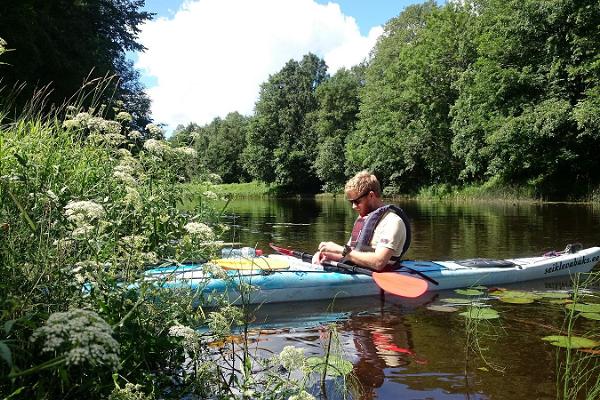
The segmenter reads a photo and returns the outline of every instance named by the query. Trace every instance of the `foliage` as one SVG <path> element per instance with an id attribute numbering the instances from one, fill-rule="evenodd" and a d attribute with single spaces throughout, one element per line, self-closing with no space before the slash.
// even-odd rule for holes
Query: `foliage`
<path id="1" fill-rule="evenodd" d="M 0 65 L 3 86 L 12 87 L 27 83 L 15 105 L 18 113 L 29 100 L 36 89 L 50 85 L 50 89 L 45 94 L 48 106 L 64 104 L 85 82 L 92 81 L 96 78 L 117 74 L 120 80 L 114 80 L 111 89 L 103 93 L 102 101 L 107 103 L 113 99 L 122 101 L 133 116 L 136 127 L 140 128 L 148 124 L 149 100 L 139 82 L 139 76 L 125 56 L 126 51 L 139 51 L 144 49 L 136 41 L 140 25 L 151 18 L 151 14 L 140 10 L 144 5 L 144 0 L 91 0 L 87 1 L 69 0 L 46 1 L 40 0 L 26 0 L 17 2 L 0 2 L 0 23 L 3 37 L 14 51 L 3 55 L 5 65 Z M 91 103 L 84 103 L 87 108 Z"/>
<path id="2" fill-rule="evenodd" d="M 314 162 L 316 138 L 311 115 L 318 107 L 315 91 L 327 77 L 325 62 L 313 54 L 304 55 L 300 62 L 291 59 L 278 73 L 271 76 L 267 82 L 262 85 L 256 107 L 256 112 L 249 129 L 247 139 L 248 144 L 243 153 L 244 165 L 251 178 L 305 192 L 314 190 L 317 180 L 311 168 Z"/>

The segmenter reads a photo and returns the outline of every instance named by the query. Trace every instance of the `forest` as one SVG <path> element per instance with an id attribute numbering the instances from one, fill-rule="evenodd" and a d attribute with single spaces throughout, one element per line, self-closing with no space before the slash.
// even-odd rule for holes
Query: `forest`
<path id="1" fill-rule="evenodd" d="M 383 33 L 368 59 L 363 64 L 329 74 L 324 60 L 313 54 L 307 54 L 300 60 L 291 60 L 262 84 L 253 116 L 243 116 L 234 112 L 203 126 L 194 123 L 177 127 L 171 141 L 193 145 L 201 155 L 202 167 L 222 176 L 224 182 L 261 181 L 288 188 L 293 192 L 337 191 L 347 178 L 360 169 L 373 170 L 385 184 L 388 194 L 413 193 L 428 187 L 445 188 L 475 186 L 524 188 L 535 198 L 573 199 L 586 197 L 599 190 L 600 111 L 600 4 L 585 0 L 546 1 L 542 0 L 512 1 L 484 0 L 440 5 L 432 1 L 410 6 L 386 23 Z"/>

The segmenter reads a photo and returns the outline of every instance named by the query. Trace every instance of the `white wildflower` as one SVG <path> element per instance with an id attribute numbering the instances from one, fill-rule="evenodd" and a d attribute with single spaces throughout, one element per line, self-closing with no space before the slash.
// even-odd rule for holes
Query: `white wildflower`
<path id="1" fill-rule="evenodd" d="M 226 279 L 228 276 L 227 272 L 220 266 L 209 262 L 210 263 L 207 263 L 203 264 L 202 269 L 205 273 L 210 274 L 212 277 L 220 279 Z"/>
<path id="2" fill-rule="evenodd" d="M 204 240 L 212 238 L 214 234 L 210 227 L 203 223 L 194 222 L 190 222 L 183 227 L 190 235 L 194 236 L 199 237 Z"/>
<path id="3" fill-rule="evenodd" d="M 100 133 L 103 131 L 104 125 L 104 119 L 100 117 L 89 117 L 85 122 L 87 126 L 91 133 Z"/>
<path id="4" fill-rule="evenodd" d="M 91 201 L 70 201 L 64 208 L 67 219 L 77 225 L 83 225 L 95 220 L 101 219 L 105 215 L 105 211 L 101 205 Z"/>
<path id="5" fill-rule="evenodd" d="M 145 246 L 147 242 L 147 238 L 145 236 L 141 235 L 128 235 L 130 236 L 125 236 L 121 238 L 121 244 L 126 247 L 133 249 L 137 249 L 137 250 L 141 249 Z"/>
<path id="6" fill-rule="evenodd" d="M 143 252 L 139 255 L 141 255 L 142 262 L 145 264 L 157 264 L 159 263 L 159 259 L 156 253 L 154 252 Z"/>
<path id="7" fill-rule="evenodd" d="M 73 119 L 73 120 L 78 122 L 79 124 L 79 126 L 87 126 L 87 123 L 91 116 L 89 113 L 85 112 L 80 112 L 82 113 L 78 113 Z"/>
<path id="8" fill-rule="evenodd" d="M 63 122 L 62 127 L 68 130 L 71 129 L 78 129 L 82 126 L 81 125 L 80 121 L 73 119 L 68 119 Z"/>
<path id="9" fill-rule="evenodd" d="M 137 210 L 141 209 L 143 207 L 143 203 L 142 198 L 140 194 L 137 189 L 134 188 L 129 186 L 125 186 L 126 194 L 123 199 L 123 202 L 127 205 L 131 206 Z"/>
<path id="10" fill-rule="evenodd" d="M 143 147 L 149 152 L 153 154 L 161 156 L 162 155 L 166 153 L 170 150 L 170 148 L 164 141 L 153 139 L 149 139 L 144 143 Z"/>
<path id="11" fill-rule="evenodd" d="M 286 370 L 290 371 L 302 368 L 305 362 L 304 349 L 293 346 L 285 346 L 279 355 L 279 362 Z"/>
<path id="12" fill-rule="evenodd" d="M 211 173 L 207 175 L 207 181 L 213 184 L 220 184 L 222 183 L 222 179 L 219 175 L 214 173 Z"/>
<path id="13" fill-rule="evenodd" d="M 204 192 L 203 195 L 205 197 L 209 200 L 218 200 L 218 195 L 212 191 L 207 190 L 207 191 Z"/>
<path id="14" fill-rule="evenodd" d="M 191 328 L 177 323 L 169 328 L 169 335 L 175 337 L 180 337 L 188 339 L 196 339 L 198 336 L 197 332 Z"/>
<path id="15" fill-rule="evenodd" d="M 74 229 L 72 233 L 72 237 L 77 240 L 80 240 L 87 239 L 93 234 L 94 230 L 94 226 L 87 224 L 83 224 Z"/>
<path id="16" fill-rule="evenodd" d="M 116 121 L 104 120 L 102 123 L 102 131 L 106 134 L 116 135 L 119 134 L 120 136 L 121 129 L 121 125 L 120 123 Z"/>
<path id="17" fill-rule="evenodd" d="M 98 314 L 92 311 L 78 309 L 69 311 L 53 313 L 48 319 L 45 325 L 35 330 L 31 338 L 32 341 L 43 340 L 42 352 L 52 352 L 65 356 L 67 365 L 80 365 L 86 363 L 93 365 L 106 366 L 113 369 L 117 368 L 119 364 L 119 344 L 112 336 L 113 330 Z"/>
<path id="18" fill-rule="evenodd" d="M 118 155 L 124 158 L 128 158 L 133 156 L 132 155 L 130 151 L 126 149 L 120 148 L 122 149 L 118 149 L 117 152 Z"/>
<path id="19" fill-rule="evenodd" d="M 132 140 L 137 140 L 142 139 L 143 136 L 142 135 L 138 130 L 133 130 L 128 133 L 128 137 Z"/>
<path id="20" fill-rule="evenodd" d="M 115 117 L 115 120 L 120 122 L 123 123 L 128 123 L 132 121 L 134 119 L 133 118 L 130 113 L 124 111 L 120 111 Z"/>
<path id="21" fill-rule="evenodd" d="M 50 189 L 46 191 L 46 193 L 47 197 L 54 202 L 59 202 L 59 197 Z"/>
<path id="22" fill-rule="evenodd" d="M 145 128 L 151 138 L 158 139 L 163 137 L 163 130 L 158 125 L 150 123 L 151 124 L 147 124 Z"/>
<path id="23" fill-rule="evenodd" d="M 136 180 L 131 174 L 119 169 L 115 168 L 112 176 L 124 184 L 130 186 L 134 186 L 138 185 Z"/>
<path id="24" fill-rule="evenodd" d="M 288 398 L 288 400 L 315 400 L 315 397 L 303 390 L 296 395 L 293 395 Z"/>
<path id="25" fill-rule="evenodd" d="M 172 149 L 175 153 L 184 157 L 193 159 L 197 157 L 197 153 L 195 149 L 188 147 L 176 147 Z"/>

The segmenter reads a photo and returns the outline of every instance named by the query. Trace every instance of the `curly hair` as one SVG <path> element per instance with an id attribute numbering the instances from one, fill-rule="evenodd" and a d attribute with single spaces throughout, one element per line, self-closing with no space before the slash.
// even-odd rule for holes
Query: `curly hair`
<path id="1" fill-rule="evenodd" d="M 360 194 L 369 193 L 367 192 L 373 191 L 378 197 L 381 196 L 381 187 L 377 177 L 368 171 L 364 170 L 359 172 L 346 183 L 345 188 L 345 192 L 354 191 Z"/>

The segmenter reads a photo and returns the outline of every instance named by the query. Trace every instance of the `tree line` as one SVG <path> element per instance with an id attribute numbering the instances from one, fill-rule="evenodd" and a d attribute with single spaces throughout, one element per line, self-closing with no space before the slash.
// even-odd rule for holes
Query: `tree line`
<path id="1" fill-rule="evenodd" d="M 600 174 L 600 87 L 600 3 L 589 0 L 478 0 L 438 5 L 432 1 L 407 7 L 400 15 L 388 21 L 369 59 L 360 65 L 328 75 L 326 63 L 314 54 L 307 54 L 300 61 L 292 60 L 262 84 L 253 115 L 244 116 L 234 113 L 203 126 L 192 124 L 178 127 L 171 140 L 195 146 L 201 155 L 203 168 L 221 175 L 225 182 L 261 181 L 275 184 L 296 192 L 315 192 L 321 190 L 338 190 L 349 176 L 361 169 L 373 170 L 392 192 L 412 192 L 435 185 L 480 185 L 525 187 L 540 197 L 573 198 L 598 190 Z"/>

